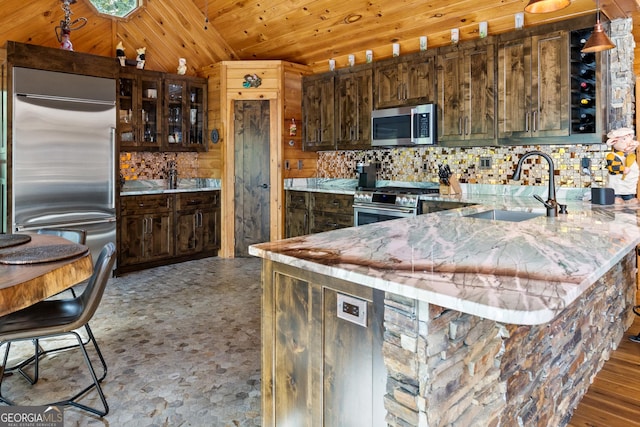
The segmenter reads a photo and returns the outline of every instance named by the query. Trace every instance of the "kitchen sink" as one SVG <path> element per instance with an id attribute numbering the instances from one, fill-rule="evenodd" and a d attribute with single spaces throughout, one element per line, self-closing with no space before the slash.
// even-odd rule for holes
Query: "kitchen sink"
<path id="1" fill-rule="evenodd" d="M 544 215 L 544 213 L 523 211 L 514 211 L 506 210 L 494 209 L 492 210 L 484 211 L 471 214 L 465 215 L 466 217 L 477 218 L 501 221 L 518 222 L 527 220 Z"/>

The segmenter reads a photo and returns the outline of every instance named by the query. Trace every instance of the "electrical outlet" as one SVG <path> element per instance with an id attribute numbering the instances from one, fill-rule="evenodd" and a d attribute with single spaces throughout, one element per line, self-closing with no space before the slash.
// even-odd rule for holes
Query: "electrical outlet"
<path id="1" fill-rule="evenodd" d="M 492 158 L 488 156 L 481 156 L 480 159 L 479 169 L 491 169 L 492 165 Z"/>
<path id="2" fill-rule="evenodd" d="M 337 317 L 367 328 L 367 301 L 365 300 L 338 293 L 337 296 Z"/>
<path id="3" fill-rule="evenodd" d="M 429 167 L 428 163 L 423 163 L 422 168 L 422 170 L 426 172 L 427 170 L 428 172 L 428 165 Z"/>
<path id="4" fill-rule="evenodd" d="M 585 157 L 581 159 L 581 168 L 590 168 L 591 164 L 591 159 Z"/>
<path id="5" fill-rule="evenodd" d="M 303 162 L 302 160 L 298 160 L 297 166 L 298 170 L 302 170 L 303 168 Z"/>
<path id="6" fill-rule="evenodd" d="M 290 170 L 290 164 L 289 160 L 285 160 L 284 165 L 285 170 Z"/>

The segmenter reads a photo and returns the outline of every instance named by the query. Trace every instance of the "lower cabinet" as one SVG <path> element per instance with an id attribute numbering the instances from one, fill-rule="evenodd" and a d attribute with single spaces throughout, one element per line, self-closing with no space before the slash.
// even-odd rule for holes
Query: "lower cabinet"
<path id="1" fill-rule="evenodd" d="M 220 228 L 218 227 L 220 210 L 217 209 L 218 203 L 218 192 L 208 192 L 204 193 L 182 193 L 177 195 L 176 220 L 176 256 L 197 254 L 204 251 L 208 252 L 217 250 L 220 245 Z"/>
<path id="2" fill-rule="evenodd" d="M 120 199 L 120 216 L 118 226 L 119 240 L 118 260 L 116 275 L 132 271 L 204 257 L 217 255 L 220 239 L 220 222 L 219 191 L 125 196 Z"/>
<path id="3" fill-rule="evenodd" d="M 149 195 L 145 196 L 124 197 L 121 202 L 120 235 L 118 257 L 118 268 L 140 263 L 150 262 L 167 258 L 173 255 L 174 238 L 173 215 L 173 195 Z"/>
<path id="4" fill-rule="evenodd" d="M 285 236 L 287 238 L 309 234 L 309 193 L 300 191 L 286 191 L 286 199 Z"/>
<path id="5" fill-rule="evenodd" d="M 286 196 L 285 234 L 287 238 L 313 233 L 317 233 L 337 229 L 350 227 L 354 225 L 353 205 L 353 195 L 343 194 L 286 190 Z"/>
<path id="6" fill-rule="evenodd" d="M 263 264 L 262 357 L 262 425 L 271 427 L 289 425 L 306 427 L 319 426 L 335 427 L 350 426 L 386 426 L 384 400 L 387 378 L 382 349 L 384 326 L 384 292 L 289 266 L 265 260 Z"/>

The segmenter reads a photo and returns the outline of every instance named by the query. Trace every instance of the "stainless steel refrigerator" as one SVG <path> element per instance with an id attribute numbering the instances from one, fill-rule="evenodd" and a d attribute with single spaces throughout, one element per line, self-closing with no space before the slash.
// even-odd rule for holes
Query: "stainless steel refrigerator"
<path id="1" fill-rule="evenodd" d="M 87 243 L 95 260 L 104 243 L 116 240 L 115 188 L 116 166 L 115 129 L 116 124 L 115 79 L 110 79 L 14 67 L 13 72 L 13 103 L 10 181 L 10 209 L 13 232 L 27 232 L 46 227 L 82 228 L 87 231 Z"/>

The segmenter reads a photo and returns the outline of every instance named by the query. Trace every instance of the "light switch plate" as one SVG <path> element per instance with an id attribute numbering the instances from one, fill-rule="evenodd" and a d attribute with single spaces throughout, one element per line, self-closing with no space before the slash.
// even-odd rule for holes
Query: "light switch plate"
<path id="1" fill-rule="evenodd" d="M 367 326 L 367 301 L 339 293 L 337 295 L 337 317 L 341 318 L 350 322 L 357 324 L 366 328 Z"/>

